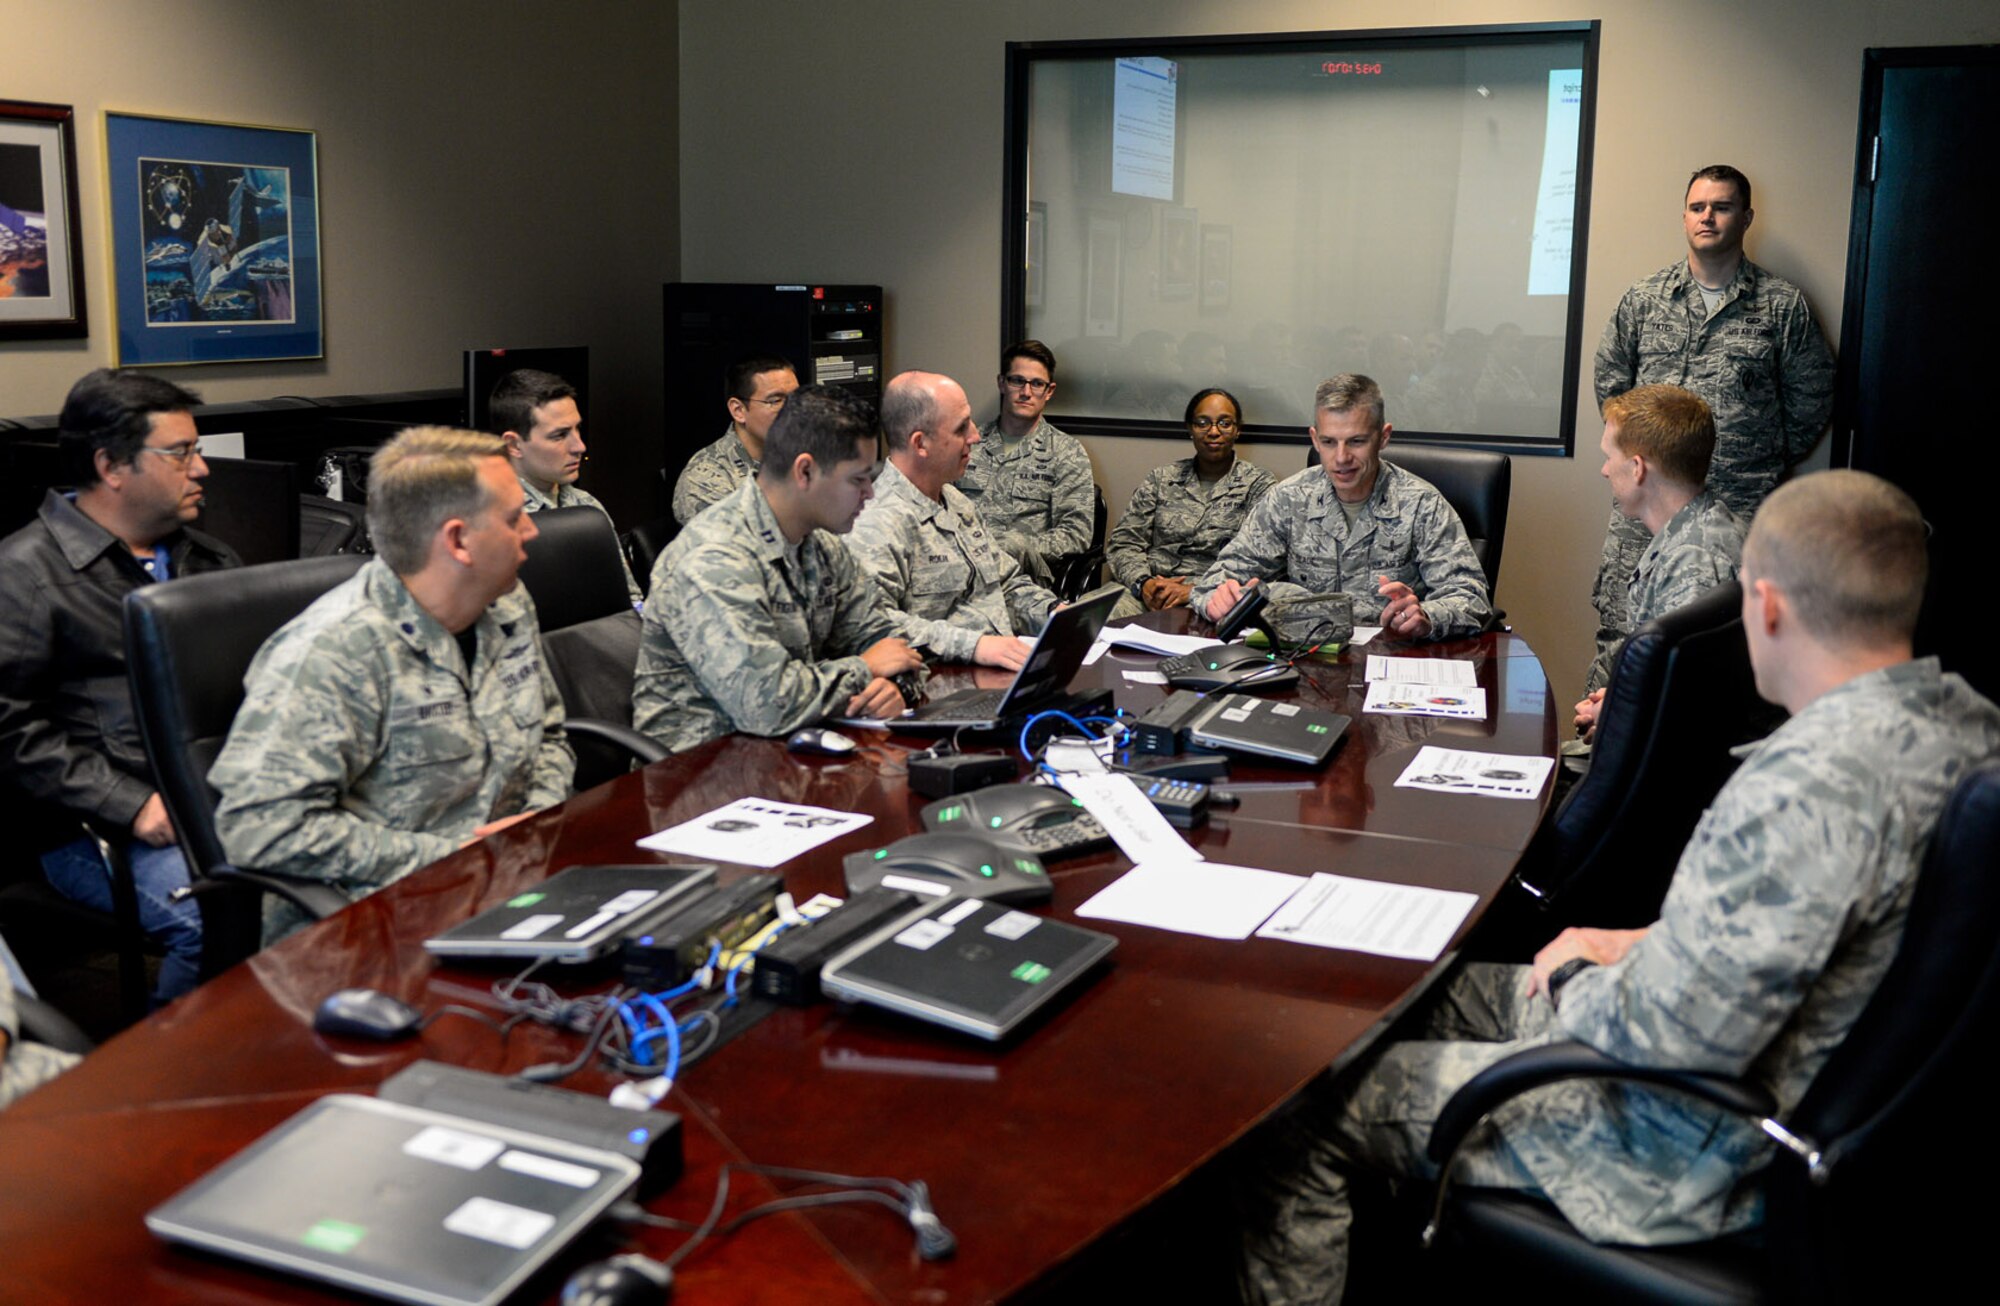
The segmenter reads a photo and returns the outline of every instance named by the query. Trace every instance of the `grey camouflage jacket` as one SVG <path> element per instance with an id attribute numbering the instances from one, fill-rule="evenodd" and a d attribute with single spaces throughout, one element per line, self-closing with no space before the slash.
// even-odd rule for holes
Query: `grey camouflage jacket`
<path id="1" fill-rule="evenodd" d="M 875 484 L 875 498 L 863 510 L 847 540 L 848 548 L 871 575 L 887 604 L 903 613 L 915 642 L 945 660 L 971 662 L 980 636 L 1038 633 L 1058 598 L 1028 577 L 985 528 L 975 507 L 952 485 L 943 486 L 943 502 L 932 501 L 891 463 L 885 466 Z"/>
<path id="2" fill-rule="evenodd" d="M 425 611 L 379 557 L 269 638 L 245 676 L 246 697 L 209 778 L 221 796 L 216 816 L 218 833 L 232 864 L 288 876 L 322 880 L 356 898 L 451 853 L 483 823 L 558 803 L 568 796 L 575 760 L 563 730 L 564 708 L 543 658 L 533 603 L 519 585 L 480 615 L 475 663 L 468 674 L 455 639 Z M 265 939 L 271 942 L 304 921 L 295 908 L 274 897 L 266 902 Z"/>
<path id="3" fill-rule="evenodd" d="M 1199 578 L 1241 528 L 1251 508 L 1277 483 L 1277 476 L 1239 456 L 1226 474 L 1204 496 L 1192 456 L 1152 470 L 1135 491 L 1126 510 L 1107 538 L 1106 561 L 1114 577 L 1137 597 L 1146 581 L 1157 576 Z"/>
<path id="4" fill-rule="evenodd" d="M 1684 505 L 1651 540 L 1628 584 L 1629 627 L 1615 639 L 1601 638 L 1585 687 L 1586 693 L 1607 685 L 1619 650 L 1630 633 L 1654 618 L 1683 606 L 1735 577 L 1746 532 L 1745 524 L 1717 497 L 1706 490 Z"/>
<path id="5" fill-rule="evenodd" d="M 1094 526 L 1094 481 L 1089 459 L 1080 442 L 1038 418 L 1037 427 L 1008 455 L 997 420 L 986 427 L 956 488 L 975 504 L 987 528 L 999 539 L 1002 548 L 1019 558 L 1026 544 L 1035 546 L 1044 557 L 1081 553 L 1089 549 Z"/>
<path id="6" fill-rule="evenodd" d="M 754 478 L 688 525 L 657 560 L 643 616 L 644 629 L 635 680 L 634 727 L 676 752 L 735 731 L 764 736 L 781 735 L 839 712 L 872 678 L 859 653 L 884 637 L 908 635 L 900 617 L 884 603 L 877 588 L 837 535 L 815 530 L 796 546 L 789 546 Z"/>
<path id="7" fill-rule="evenodd" d="M 1385 460 L 1369 497 L 1361 507 L 1351 531 L 1326 471 L 1314 465 L 1279 482 L 1253 507 L 1241 530 L 1193 588 L 1190 603 L 1199 612 L 1224 578 L 1262 580 L 1274 602 L 1298 601 L 1312 594 L 1339 591 L 1351 595 L 1356 624 L 1376 624 L 1386 603 L 1378 593 L 1378 576 L 1402 582 L 1416 592 L 1435 639 L 1478 632 L 1491 614 L 1485 576 L 1458 516 L 1435 486 Z"/>
<path id="8" fill-rule="evenodd" d="M 747 480 L 754 479 L 759 465 L 749 457 L 731 426 L 725 429 L 722 438 L 696 452 L 682 470 L 676 482 L 672 499 L 672 514 L 683 527 L 710 506 L 726 498 Z"/>
<path id="9" fill-rule="evenodd" d="M 1747 521 L 1791 465 L 1805 458 L 1816 446 L 1832 412 L 1835 362 L 1800 289 L 1744 258 L 1720 305 L 1711 315 L 1684 258 L 1627 289 L 1610 319 L 1595 359 L 1595 391 L 1598 402 L 1641 385 L 1672 384 L 1692 391 L 1709 404 L 1719 434 L 1707 486 Z"/>

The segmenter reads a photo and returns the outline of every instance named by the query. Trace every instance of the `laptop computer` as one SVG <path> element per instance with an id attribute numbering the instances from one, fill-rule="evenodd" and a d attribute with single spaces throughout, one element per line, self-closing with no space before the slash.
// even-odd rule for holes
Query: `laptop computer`
<path id="1" fill-rule="evenodd" d="M 160 1238 L 353 1290 L 426 1306 L 494 1306 L 636 1186 L 641 1167 L 627 1157 L 528 1132 L 368 1097 L 335 1093 L 321 1098 L 145 1216 L 147 1227 Z"/>
<path id="2" fill-rule="evenodd" d="M 1348 716 L 1293 702 L 1276 702 L 1243 694 L 1221 694 L 1208 697 L 1199 711 L 1189 720 L 1186 729 L 1190 744 L 1271 758 L 1311 766 L 1323 764 L 1352 722 Z"/>
<path id="3" fill-rule="evenodd" d="M 888 721 L 891 730 L 930 732 L 960 729 L 996 729 L 1008 720 L 1019 720 L 1035 712 L 1064 706 L 1067 689 L 1124 590 L 1112 584 L 1082 596 L 1068 606 L 1052 613 L 1013 682 L 1004 690 L 963 690 L 919 707 L 909 715 Z"/>
<path id="4" fill-rule="evenodd" d="M 713 864 L 687 865 L 639 864 L 572 867 L 425 942 L 425 949 L 435 956 L 531 960 L 541 958 L 569 964 L 594 960 L 612 951 L 627 935 L 657 922 L 716 884 L 717 869 Z"/>
<path id="5" fill-rule="evenodd" d="M 1000 1040 L 1091 973 L 1118 945 L 1113 936 L 1018 910 L 996 901 L 950 896 L 898 918 L 828 962 L 821 974 L 821 989 L 834 997 L 873 1005 L 990 1040 Z"/>

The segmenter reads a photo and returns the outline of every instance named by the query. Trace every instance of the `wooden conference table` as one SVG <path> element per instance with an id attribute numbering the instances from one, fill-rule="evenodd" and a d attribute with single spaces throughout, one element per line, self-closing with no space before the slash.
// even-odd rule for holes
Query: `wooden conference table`
<path id="1" fill-rule="evenodd" d="M 928 1181 L 938 1214 L 959 1238 L 954 1260 L 922 1263 L 906 1226 L 878 1207 L 839 1207 L 775 1216 L 705 1245 L 680 1267 L 677 1302 L 976 1302 L 1029 1293 L 1275 1110 L 1330 1063 L 1351 1056 L 1442 967 L 1268 940 L 1228 942 L 1092 921 L 1121 940 L 1109 970 L 1017 1040 L 999 1048 L 881 1013 L 826 1005 L 778 1010 L 687 1071 L 667 1104 L 686 1118 L 687 1173 L 651 1210 L 699 1220 L 721 1165 L 733 1160 Z M 414 1039 L 385 1045 L 321 1038 L 309 1026 L 317 1002 L 343 985 L 380 987 L 428 1010 L 452 1001 L 491 1009 L 491 972 L 433 962 L 423 939 L 575 863 L 647 861 L 634 840 L 747 795 L 869 813 L 875 822 L 781 869 L 795 894 L 840 893 L 840 857 L 913 831 L 922 802 L 902 779 L 911 743 L 864 732 L 858 760 L 793 757 L 775 741 L 727 737 L 610 783 L 426 869 L 244 963 L 100 1048 L 76 1072 L 0 1114 L 0 1295 L 15 1299 L 225 1303 L 353 1300 L 297 1281 L 166 1247 L 143 1228 L 145 1211 L 328 1091 L 365 1092 L 420 1056 L 502 1073 L 574 1055 L 578 1038 L 525 1024 L 507 1039 L 473 1021 L 446 1016 Z M 1374 645 L 1369 651 L 1474 658 L 1490 704 L 1485 723 L 1361 715 L 1362 658 L 1310 667 L 1297 696 L 1355 718 L 1329 765 L 1317 771 L 1237 764 L 1231 781 L 1253 787 L 1190 838 L 1209 860 L 1304 872 L 1317 870 L 1473 892 L 1484 907 L 1512 870 L 1547 804 L 1394 788 L 1420 743 L 1543 756 L 1554 753 L 1558 715 L 1539 662 L 1523 639 L 1504 633 L 1428 646 Z M 1054 914 L 1063 918 L 1129 866 L 1113 851 L 1053 864 Z M 1120 706 L 1142 712 L 1166 691 L 1122 678 L 1156 659 L 1113 650 L 1078 679 L 1115 688 Z M 622 1246 L 669 1254 L 684 1235 L 633 1229 L 631 1239 L 573 1251 L 521 1297 L 551 1300 L 570 1268 Z M 731 1212 L 775 1195 L 762 1181 L 735 1177 Z M 1005 683 L 996 673 L 956 671 L 933 680 L 933 693 L 970 680 Z M 612 1081 L 592 1070 L 568 1085 L 603 1093 Z"/>

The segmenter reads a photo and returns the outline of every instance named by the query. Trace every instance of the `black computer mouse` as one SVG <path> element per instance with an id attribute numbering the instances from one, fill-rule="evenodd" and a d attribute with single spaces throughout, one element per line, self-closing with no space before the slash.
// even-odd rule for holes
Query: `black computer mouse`
<path id="1" fill-rule="evenodd" d="M 560 1300 L 563 1306 L 661 1306 L 672 1296 L 674 1280 L 673 1271 L 664 1264 L 642 1256 L 628 1254 L 586 1265 L 569 1277 L 562 1290 Z"/>
<path id="2" fill-rule="evenodd" d="M 943 892 L 1019 905 L 1032 905 L 1050 901 L 1053 890 L 1046 871 L 1038 857 L 987 838 L 957 833 L 926 833 L 906 837 L 882 849 L 851 854 L 843 861 L 845 884 L 850 893 L 859 893 L 879 885 L 935 894 Z"/>
<path id="3" fill-rule="evenodd" d="M 837 732 L 822 728 L 810 727 L 794 732 L 787 740 L 787 747 L 791 752 L 829 756 L 849 756 L 857 752 L 858 746 L 854 741 Z"/>
<path id="4" fill-rule="evenodd" d="M 322 1001 L 313 1020 L 314 1029 L 319 1033 L 384 1041 L 400 1039 L 415 1034 L 423 1014 L 420 1010 L 392 996 L 373 989 L 349 988 L 334 992 Z"/>

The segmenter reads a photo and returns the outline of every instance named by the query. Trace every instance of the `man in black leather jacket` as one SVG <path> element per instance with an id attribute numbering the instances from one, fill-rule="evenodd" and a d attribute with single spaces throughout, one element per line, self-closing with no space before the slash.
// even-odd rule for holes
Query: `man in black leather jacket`
<path id="1" fill-rule="evenodd" d="M 158 377 L 134 371 L 99 369 L 76 383 L 59 419 L 61 454 L 74 494 L 49 490 L 34 522 L 0 542 L 0 787 L 27 812 L 26 829 L 51 885 L 78 902 L 110 910 L 110 872 L 78 822 L 87 821 L 106 839 L 123 839 L 131 859 L 142 927 L 166 949 L 154 996 L 161 1003 L 194 986 L 202 945 L 199 913 L 193 901 L 172 902 L 171 893 L 188 882 L 187 868 L 146 758 L 126 676 L 121 619 L 122 598 L 141 585 L 242 564 L 228 545 L 186 527 L 201 510 L 201 480 L 207 475 L 190 410 L 199 397 Z"/>

